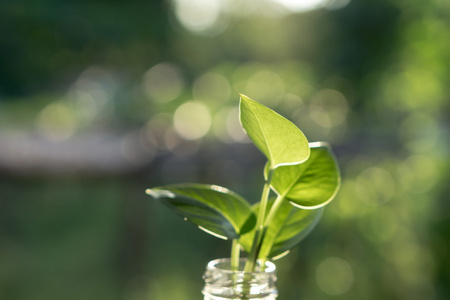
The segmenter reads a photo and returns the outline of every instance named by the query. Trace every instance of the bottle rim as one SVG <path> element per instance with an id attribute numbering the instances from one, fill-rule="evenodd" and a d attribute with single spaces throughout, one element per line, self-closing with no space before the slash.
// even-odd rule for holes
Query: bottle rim
<path id="1" fill-rule="evenodd" d="M 265 261 L 265 268 L 263 272 L 259 271 L 252 272 L 248 272 L 241 270 L 232 270 L 224 268 L 218 266 L 222 264 L 230 266 L 230 263 L 231 259 L 229 258 L 220 258 L 212 260 L 207 264 L 207 269 L 213 271 L 215 270 L 227 273 L 242 274 L 249 273 L 247 274 L 258 273 L 265 273 L 269 274 L 271 273 L 275 273 L 276 269 L 276 268 L 275 264 L 270 261 Z M 246 259 L 245 258 L 241 258 L 240 260 L 240 264 L 245 263 Z M 259 259 L 257 263 L 259 267 L 261 265 L 261 261 Z"/>

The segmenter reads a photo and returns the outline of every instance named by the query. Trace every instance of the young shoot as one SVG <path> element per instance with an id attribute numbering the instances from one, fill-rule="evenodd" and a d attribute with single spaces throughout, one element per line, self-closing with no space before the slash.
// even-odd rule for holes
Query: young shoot
<path id="1" fill-rule="evenodd" d="M 255 271 L 257 261 L 273 260 L 283 256 L 309 234 L 321 218 L 324 206 L 334 199 L 340 185 L 340 175 L 338 165 L 329 145 L 323 142 L 309 143 L 302 131 L 290 121 L 269 108 L 241 94 L 240 99 L 240 122 L 246 133 L 255 145 L 268 158 L 263 173 L 265 180 L 259 203 L 252 205 L 244 198 L 226 188 L 214 185 L 196 184 L 189 183 L 185 184 L 170 185 L 148 189 L 146 193 L 167 205 L 186 220 L 190 221 L 206 232 L 220 238 L 231 240 L 231 269 L 238 269 L 241 249 L 248 255 L 244 271 L 251 272 Z"/>

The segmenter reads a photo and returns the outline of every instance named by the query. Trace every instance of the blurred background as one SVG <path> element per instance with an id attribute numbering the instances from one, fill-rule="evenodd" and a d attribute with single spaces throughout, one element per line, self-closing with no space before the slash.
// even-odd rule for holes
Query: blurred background
<path id="1" fill-rule="evenodd" d="M 147 187 L 184 182 L 212 183 L 228 187 L 252 201 L 258 201 L 262 187 L 264 158 L 245 136 L 238 122 L 238 93 L 242 93 L 276 110 L 299 126 L 310 141 L 326 140 L 331 143 L 340 164 L 343 179 L 340 194 L 326 209 L 318 228 L 287 256 L 277 262 L 279 300 L 326 299 L 450 299 L 449 113 L 450 109 L 450 2 L 446 0 L 415 1 L 381 0 L 228 0 L 106 1 L 2 0 L 0 4 L 0 299 L 192 300 L 201 299 L 202 275 L 208 260 L 229 255 L 230 243 L 205 234 L 144 194 Z"/>

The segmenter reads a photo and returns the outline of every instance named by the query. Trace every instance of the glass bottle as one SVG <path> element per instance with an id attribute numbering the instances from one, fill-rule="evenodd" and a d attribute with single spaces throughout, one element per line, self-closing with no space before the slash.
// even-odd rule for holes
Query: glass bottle
<path id="1" fill-rule="evenodd" d="M 203 291 L 204 296 L 204 300 L 215 300 L 236 299 L 246 300 L 250 299 L 269 300 L 275 300 L 278 294 L 275 284 L 276 282 L 276 267 L 272 262 L 266 261 L 264 270 L 262 270 L 261 263 L 258 262 L 255 272 L 244 272 L 245 259 L 241 259 L 238 271 L 231 270 L 229 258 L 212 260 L 208 264 L 205 273 L 203 277 L 205 284 Z"/>

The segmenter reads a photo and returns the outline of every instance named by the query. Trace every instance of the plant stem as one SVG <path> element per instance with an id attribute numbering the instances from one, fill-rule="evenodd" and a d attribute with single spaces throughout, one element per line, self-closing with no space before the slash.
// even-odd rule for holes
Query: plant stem
<path id="1" fill-rule="evenodd" d="M 276 213 L 283 202 L 285 198 L 285 195 L 279 195 L 274 202 L 265 220 L 264 226 L 269 226 L 273 219 L 276 214 Z"/>
<path id="2" fill-rule="evenodd" d="M 239 267 L 240 251 L 240 246 L 237 239 L 233 239 L 232 241 L 231 256 L 231 270 L 233 271 L 237 271 Z"/>
<path id="3" fill-rule="evenodd" d="M 255 234 L 251 250 L 246 263 L 245 266 L 244 271 L 247 272 L 253 272 L 255 267 L 262 239 L 261 235 L 262 237 L 263 228 L 260 228 L 255 231 Z"/>
<path id="4" fill-rule="evenodd" d="M 257 228 L 260 228 L 262 226 L 263 226 L 266 213 L 268 198 L 270 190 L 270 182 L 271 181 L 267 181 L 264 186 L 263 191 L 261 198 L 259 213 L 257 219 L 257 225 L 256 223 Z M 271 178 L 267 179 L 269 180 Z"/>
<path id="5" fill-rule="evenodd" d="M 268 228 L 276 214 L 279 208 L 283 202 L 285 198 L 285 194 L 277 196 L 277 197 L 272 206 L 265 220 L 264 227 L 264 228 Z M 260 251 L 259 255 L 258 259 L 261 259 L 262 263 L 266 263 L 265 262 L 269 253 L 271 249 L 267 248 L 265 252 L 268 252 L 266 253 L 261 253 Z"/>
<path id="6" fill-rule="evenodd" d="M 247 272 L 252 272 L 254 271 L 259 252 L 265 233 L 265 229 L 264 223 L 267 207 L 268 200 L 270 191 L 270 184 L 273 173 L 273 169 L 269 169 L 268 177 L 264 185 L 263 190 L 261 197 L 260 206 L 258 215 L 257 219 L 255 235 L 251 250 L 244 270 Z"/>

